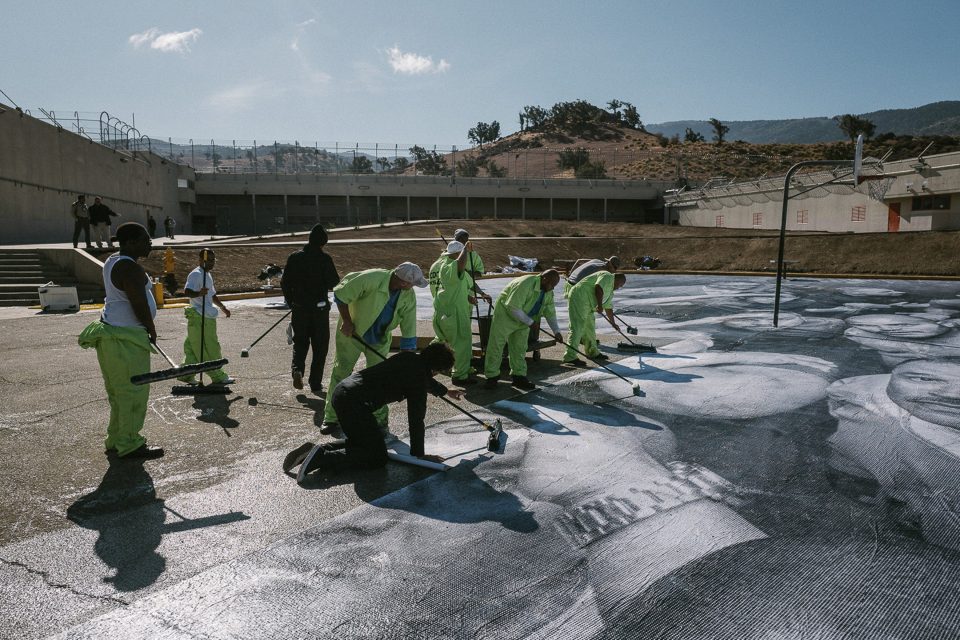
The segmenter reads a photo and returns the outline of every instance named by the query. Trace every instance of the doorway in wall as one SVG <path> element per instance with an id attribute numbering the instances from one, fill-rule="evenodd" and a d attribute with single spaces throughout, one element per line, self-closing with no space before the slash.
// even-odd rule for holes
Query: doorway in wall
<path id="1" fill-rule="evenodd" d="M 888 205 L 888 232 L 898 232 L 900 227 L 900 219 L 901 203 L 892 203 Z"/>

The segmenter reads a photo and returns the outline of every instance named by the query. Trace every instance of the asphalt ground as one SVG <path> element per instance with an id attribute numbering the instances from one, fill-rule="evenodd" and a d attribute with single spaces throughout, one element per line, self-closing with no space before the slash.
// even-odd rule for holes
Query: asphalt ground
<path id="1" fill-rule="evenodd" d="M 287 311 L 268 307 L 282 301 L 281 297 L 228 303 L 233 316 L 218 319 L 218 332 L 230 375 L 237 379 L 228 396 L 172 396 L 173 380 L 152 384 L 144 434 L 149 444 L 163 446 L 167 455 L 158 461 L 110 463 L 102 447 L 109 410 L 95 352 L 78 348 L 75 338 L 99 312 L 53 315 L 12 308 L 0 320 L 4 337 L 0 350 L 0 493 L 0 612 L 0 638 L 42 637 L 175 584 L 208 568 L 256 550 L 431 475 L 429 471 L 392 463 L 382 473 L 362 474 L 321 490 L 303 490 L 280 469 L 285 453 L 306 441 L 327 441 L 319 432 L 324 398 L 292 388 L 285 321 L 252 349 L 247 359 L 238 355 Z M 176 362 L 181 355 L 186 326 L 183 309 L 160 309 L 156 319 L 160 345 Z M 561 347 L 543 350 L 543 361 L 531 362 L 530 375 L 534 380 L 570 375 L 573 371 L 559 366 Z M 518 394 L 507 383 L 492 391 L 470 386 L 464 406 L 474 413 L 485 404 Z M 418 335 L 432 335 L 428 291 L 418 291 Z M 444 402 L 430 401 L 426 418 L 427 425 L 461 415 Z M 399 437 L 407 435 L 406 411 L 402 404 L 391 407 L 390 430 Z M 154 355 L 154 369 L 169 368 L 160 355 Z M 497 292 L 507 281 L 492 281 L 486 289 Z M 329 375 L 334 350 L 331 343 L 325 377 Z"/>

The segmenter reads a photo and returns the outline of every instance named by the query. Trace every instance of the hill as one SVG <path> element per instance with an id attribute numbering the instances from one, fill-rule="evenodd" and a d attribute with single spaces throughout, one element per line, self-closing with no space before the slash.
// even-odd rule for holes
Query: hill
<path id="1" fill-rule="evenodd" d="M 727 139 L 758 143 L 806 143 L 829 142 L 844 140 L 845 136 L 831 117 L 824 116 L 798 119 L 738 121 L 723 121 L 729 128 Z M 893 133 L 899 135 L 946 135 L 955 136 L 960 135 L 960 101 L 941 101 L 913 108 L 881 110 L 857 115 L 873 122 L 878 133 Z M 645 125 L 648 131 L 670 137 L 677 135 L 682 138 L 687 128 L 700 133 L 709 141 L 712 137 L 712 128 L 706 120 L 686 120 Z"/>

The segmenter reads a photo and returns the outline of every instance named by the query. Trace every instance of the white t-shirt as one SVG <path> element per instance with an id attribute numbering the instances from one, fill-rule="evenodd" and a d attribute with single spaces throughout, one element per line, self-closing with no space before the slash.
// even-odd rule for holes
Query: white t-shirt
<path id="1" fill-rule="evenodd" d="M 117 253 L 112 255 L 105 261 L 103 269 L 103 281 L 106 295 L 101 316 L 102 321 L 112 326 L 123 327 L 140 327 L 144 326 L 136 316 L 125 292 L 114 285 L 111 276 L 114 267 L 119 261 L 134 259 Z M 155 299 L 153 295 L 152 285 L 149 279 L 145 277 L 145 293 L 150 312 L 151 318 L 155 317 L 157 312 Z"/>
<path id="2" fill-rule="evenodd" d="M 213 283 L 212 274 L 208 271 L 206 274 L 206 286 L 208 290 L 204 307 L 204 300 L 202 296 L 190 297 L 190 305 L 199 313 L 205 312 L 205 316 L 209 318 L 217 318 L 220 312 L 213 302 L 213 298 L 216 294 L 216 290 Z M 184 288 L 199 291 L 204 287 L 203 270 L 198 265 L 187 277 Z"/>

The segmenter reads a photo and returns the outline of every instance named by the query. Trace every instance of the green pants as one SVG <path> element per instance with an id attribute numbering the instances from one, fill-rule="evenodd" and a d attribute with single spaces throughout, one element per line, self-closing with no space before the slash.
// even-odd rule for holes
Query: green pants
<path id="1" fill-rule="evenodd" d="M 563 357 L 563 362 L 569 362 L 578 358 L 578 354 L 574 349 L 582 344 L 585 354 L 592 357 L 600 354 L 596 337 L 595 318 L 596 303 L 594 297 L 593 287 L 576 292 L 571 295 L 568 306 L 570 329 L 568 345 Z"/>
<path id="2" fill-rule="evenodd" d="M 203 318 L 193 307 L 187 307 L 184 312 L 187 319 L 187 335 L 183 345 L 184 355 L 183 365 L 219 359 L 223 358 L 220 344 L 217 335 L 217 323 L 215 318 Z M 219 382 L 225 380 L 229 376 L 220 368 L 207 372 L 212 382 Z M 184 382 L 190 382 L 194 381 L 195 376 L 185 376 L 178 379 Z M 203 352 L 201 355 L 201 327 L 204 323 L 203 330 Z"/>
<path id="3" fill-rule="evenodd" d="M 526 355 L 530 330 L 528 326 L 504 315 L 495 312 L 491 324 L 489 336 L 487 341 L 484 368 L 485 377 L 489 379 L 500 375 L 503 349 L 507 347 L 509 360 L 510 374 L 514 376 L 526 376 L 527 372 Z"/>
<path id="4" fill-rule="evenodd" d="M 327 400 L 325 404 L 323 419 L 325 423 L 339 423 L 338 418 L 330 400 L 337 385 L 344 379 L 352 374 L 361 354 L 365 357 L 367 367 L 371 366 L 388 357 L 391 338 L 389 333 L 379 345 L 371 345 L 376 351 L 367 350 L 356 338 L 344 336 L 338 327 L 335 333 L 335 357 L 327 390 Z M 378 424 L 385 427 L 388 423 L 388 408 L 385 404 L 373 412 Z"/>
<path id="5" fill-rule="evenodd" d="M 98 321 L 88 325 L 79 337 L 79 344 L 83 347 L 96 349 L 110 408 L 110 415 L 105 443 L 105 449 L 115 451 L 122 457 L 144 445 L 147 440 L 139 434 L 144 425 L 149 396 L 149 385 L 134 385 L 129 382 L 132 376 L 147 373 L 150 369 L 150 357 L 151 349 L 147 332 L 141 328 L 111 327 Z"/>
<path id="6" fill-rule="evenodd" d="M 460 305 L 451 310 L 442 312 L 435 309 L 433 324 L 436 337 L 434 342 L 444 342 L 450 347 L 454 354 L 455 361 L 451 377 L 455 380 L 463 380 L 469 376 L 473 351 L 473 341 L 470 312 L 473 306 L 467 305 Z"/>

